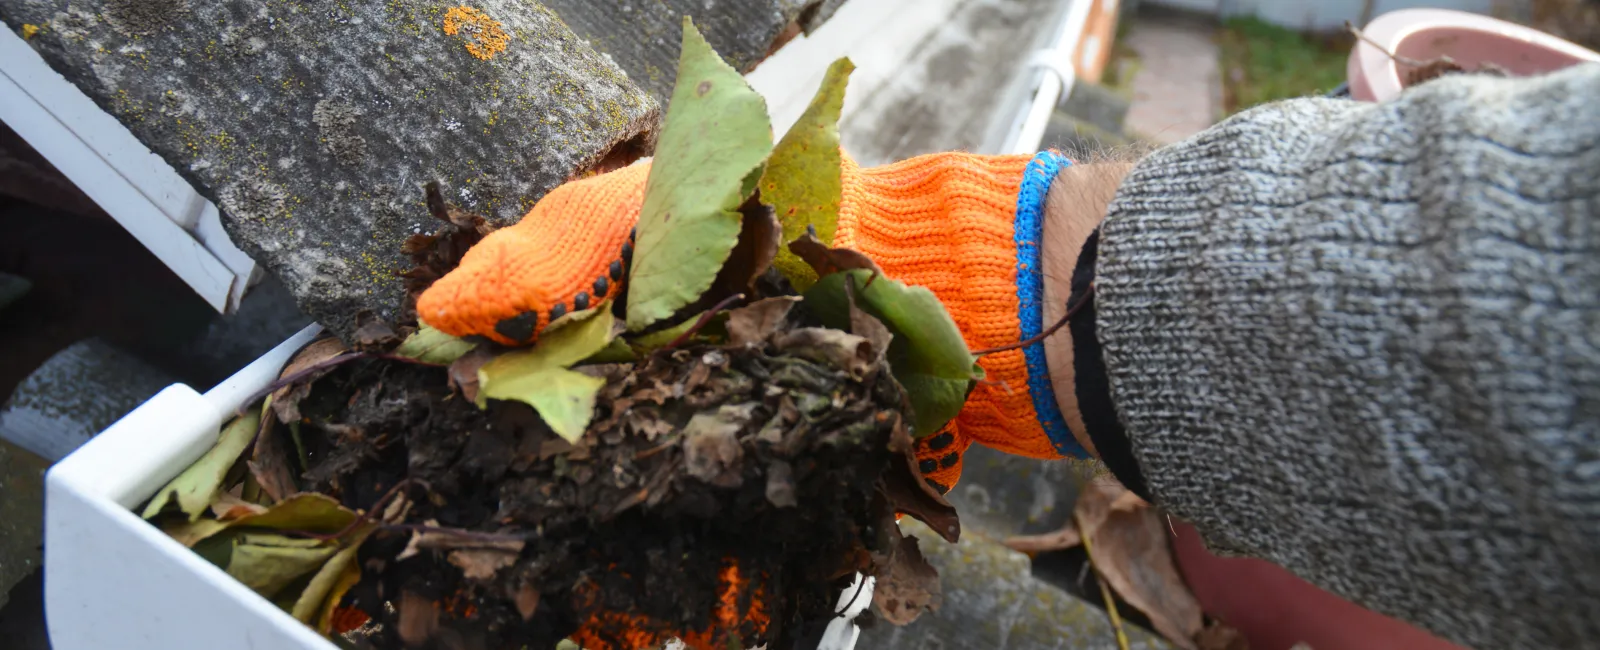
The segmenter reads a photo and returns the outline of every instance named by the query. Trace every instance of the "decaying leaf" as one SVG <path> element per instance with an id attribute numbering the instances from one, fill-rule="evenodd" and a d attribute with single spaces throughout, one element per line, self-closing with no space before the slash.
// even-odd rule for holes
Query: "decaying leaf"
<path id="1" fill-rule="evenodd" d="M 729 311 L 726 326 L 730 345 L 745 345 L 760 344 L 782 324 L 792 309 L 802 299 L 797 296 L 779 296 L 760 300 L 745 306 Z"/>
<path id="2" fill-rule="evenodd" d="M 782 461 L 774 461 L 769 464 L 766 491 L 767 500 L 773 505 L 780 508 L 794 507 L 798 505 L 792 467 L 789 463 Z"/>
<path id="3" fill-rule="evenodd" d="M 192 547 L 201 541 L 231 528 L 254 528 L 304 531 L 327 534 L 343 531 L 357 517 L 356 513 L 342 506 L 337 500 L 322 494 L 305 493 L 292 496 L 258 513 L 249 514 L 225 521 L 210 519 L 177 522 L 163 527 L 164 532 L 180 543 Z"/>
<path id="4" fill-rule="evenodd" d="M 873 601 L 883 619 L 895 625 L 903 626 L 911 623 L 925 610 L 937 610 L 942 602 L 942 589 L 937 570 L 930 565 L 920 551 L 917 538 L 913 536 L 901 536 L 897 526 L 889 526 L 893 541 L 887 556 L 875 555 L 874 560 L 878 568 L 873 594 Z"/>
<path id="5" fill-rule="evenodd" d="M 518 553 L 495 549 L 459 549 L 449 553 L 447 561 L 461 569 L 464 576 L 469 579 L 482 580 L 492 579 L 499 570 L 515 563 L 518 557 Z"/>
<path id="6" fill-rule="evenodd" d="M 738 437 L 739 432 L 749 423 L 753 405 L 741 406 L 724 405 L 713 413 L 702 412 L 695 414 L 684 428 L 682 445 L 684 450 L 685 468 L 689 475 L 716 486 L 727 488 L 738 487 L 742 482 L 741 476 L 743 453 Z"/>
<path id="7" fill-rule="evenodd" d="M 864 254 L 849 248 L 832 248 L 822 241 L 815 230 L 808 229 L 798 238 L 790 242 L 787 247 L 792 255 L 805 263 L 813 272 L 814 276 L 826 276 L 837 272 L 860 269 L 869 270 L 881 276 L 882 272 L 875 262 Z"/>
<path id="8" fill-rule="evenodd" d="M 249 446 L 258 428 L 261 415 L 259 410 L 253 410 L 245 415 L 236 418 L 222 429 L 217 443 L 198 460 L 157 492 L 143 512 L 143 517 L 147 519 L 156 515 L 171 501 L 175 500 L 181 511 L 188 515 L 190 521 L 198 520 L 221 491 L 222 483 L 229 471 Z"/>
<path id="9" fill-rule="evenodd" d="M 520 615 L 524 621 L 530 620 L 536 612 L 541 598 L 539 590 L 531 583 L 525 582 L 519 588 L 514 597 L 514 602 Z"/>
<path id="10" fill-rule="evenodd" d="M 442 364 L 450 364 L 477 346 L 472 343 L 449 335 L 426 324 L 422 324 L 418 330 L 406 338 L 394 352 L 395 355 L 416 359 L 424 362 Z"/>
<path id="11" fill-rule="evenodd" d="M 444 192 L 437 182 L 429 182 L 425 187 L 425 199 L 430 213 L 445 224 L 441 229 L 433 233 L 413 235 L 402 244 L 402 252 L 409 256 L 415 266 L 401 274 L 406 288 L 406 312 L 410 313 L 418 296 L 438 279 L 457 267 L 464 254 L 495 227 L 481 216 L 460 209 L 444 200 Z"/>
<path id="12" fill-rule="evenodd" d="M 407 590 L 402 592 L 397 609 L 398 627 L 398 634 L 407 647 L 418 648 L 425 646 L 438 630 L 440 612 L 428 598 L 415 592 Z"/>
<path id="13" fill-rule="evenodd" d="M 736 244 L 743 219 L 739 209 L 754 192 L 773 140 L 764 100 L 707 43 L 689 19 L 685 17 L 682 51 L 675 87 L 657 144 L 640 214 L 627 307 L 627 329 L 637 332 L 699 299 L 711 285 Z"/>
<path id="14" fill-rule="evenodd" d="M 892 463 L 881 479 L 880 487 L 890 506 L 896 511 L 912 517 L 923 523 L 949 543 L 958 543 L 961 531 L 958 512 L 940 493 L 936 491 L 924 480 L 917 463 L 911 439 L 903 424 L 898 424 L 890 442 L 890 450 L 899 454 L 899 460 Z"/>
<path id="15" fill-rule="evenodd" d="M 846 329 L 851 327 L 850 296 L 845 289 L 844 282 L 851 282 L 856 305 L 883 323 L 893 335 L 887 358 L 894 376 L 905 388 L 914 410 L 913 434 L 919 437 L 934 434 L 960 411 L 970 390 L 982 373 L 955 323 L 934 294 L 926 288 L 906 285 L 866 270 L 852 270 L 825 276 L 805 294 L 805 304 L 809 310 L 830 327 Z"/>
<path id="16" fill-rule="evenodd" d="M 710 308 L 729 296 L 737 294 L 752 295 L 756 294 L 756 281 L 770 268 L 781 247 L 781 227 L 772 208 L 759 200 L 759 194 L 754 194 L 739 207 L 741 221 L 738 239 L 727 260 L 718 272 L 710 290 L 695 303 L 697 307 Z"/>
<path id="17" fill-rule="evenodd" d="M 850 331 L 854 334 L 867 339 L 878 358 L 882 358 L 886 356 L 893 340 L 893 335 L 879 319 L 860 308 L 853 289 L 850 283 L 845 283 L 847 302 L 849 306 L 850 320 Z"/>
<path id="18" fill-rule="evenodd" d="M 1091 499 L 1090 507 L 1075 508 L 1075 516 L 1081 513 L 1091 516 L 1103 512 L 1105 517 L 1097 523 L 1083 519 L 1078 520 L 1080 531 L 1092 540 L 1091 561 L 1097 573 L 1127 603 L 1144 613 L 1158 632 L 1181 648 L 1192 649 L 1196 647 L 1195 636 L 1202 630 L 1203 620 L 1201 607 L 1176 568 L 1167 534 L 1167 529 L 1158 512 L 1126 491 L 1116 492 L 1122 486 L 1109 487 L 1101 480 L 1098 488 L 1085 490 L 1080 499 Z"/>
<path id="19" fill-rule="evenodd" d="M 327 634 L 331 626 L 333 611 L 348 590 L 359 581 L 361 572 L 357 557 L 360 546 L 377 526 L 364 526 L 362 530 L 353 533 L 343 545 L 318 571 L 296 601 L 290 613 L 303 623 L 311 625 L 321 633 Z"/>
<path id="20" fill-rule="evenodd" d="M 873 350 L 871 342 L 864 338 L 839 329 L 825 328 L 798 328 L 781 333 L 774 337 L 774 343 L 779 350 L 797 356 L 829 364 L 844 369 L 858 381 L 867 377 L 878 365 L 879 353 Z"/>
<path id="21" fill-rule="evenodd" d="M 302 349 L 293 357 L 280 374 L 280 378 L 287 377 L 349 352 L 348 348 L 336 337 L 326 337 L 312 342 Z M 291 386 L 285 386 L 272 393 L 270 402 L 273 410 L 281 422 L 298 422 L 301 418 L 298 408 L 299 401 L 309 394 L 311 385 L 321 373 L 314 373 Z"/>
<path id="22" fill-rule="evenodd" d="M 236 539 L 227 573 L 264 597 L 271 599 L 292 582 L 319 569 L 340 549 L 337 545 L 313 540 L 298 539 L 276 534 L 245 534 Z"/>
<path id="23" fill-rule="evenodd" d="M 784 243 L 793 241 L 810 231 L 824 243 L 832 243 L 842 197 L 842 164 L 838 128 L 847 83 L 854 66 L 848 58 L 840 58 L 830 65 L 820 87 L 803 114 L 774 148 L 761 183 L 762 200 L 773 206 L 782 225 Z M 803 291 L 815 283 L 820 274 L 789 250 L 779 251 L 775 264 L 796 289 Z"/>
<path id="24" fill-rule="evenodd" d="M 1179 648 L 1196 649 L 1203 622 L 1201 607 L 1176 567 L 1162 515 L 1113 479 L 1103 477 L 1089 482 L 1081 492 L 1071 520 L 1058 531 L 1041 535 L 1012 537 L 1004 543 L 1015 550 L 1031 553 L 1064 549 L 1080 545 L 1088 537 L 1092 565 L 1103 581 L 1124 601 L 1146 615 L 1155 629 Z M 1217 649 L 1228 647 L 1226 637 L 1217 637 L 1207 642 L 1223 643 Z"/>
<path id="25" fill-rule="evenodd" d="M 1194 639 L 1198 650 L 1249 650 L 1248 640 L 1238 630 L 1213 619 Z M 1290 650 L 1312 650 L 1307 644 L 1301 643 L 1290 648 Z"/>
<path id="26" fill-rule="evenodd" d="M 250 459 L 245 463 L 257 486 L 273 502 L 279 502 L 298 491 L 296 476 L 299 472 L 292 468 L 293 463 L 287 442 L 277 429 L 278 421 L 276 417 L 262 417 Z M 273 398 L 269 395 L 265 400 L 262 413 L 273 413 L 269 409 Z"/>
<path id="27" fill-rule="evenodd" d="M 460 392 L 464 398 L 476 404 L 482 403 L 480 392 L 479 373 L 484 366 L 495 358 L 494 353 L 486 347 L 479 346 L 452 361 L 447 370 L 448 380 L 451 387 Z"/>
<path id="28" fill-rule="evenodd" d="M 592 416 L 596 393 L 605 384 L 604 380 L 567 369 L 572 365 L 587 358 L 608 346 L 615 334 L 610 304 L 606 302 L 594 308 L 567 315 L 573 317 L 570 321 L 553 323 L 542 335 L 535 346 L 506 353 L 485 364 L 479 371 L 479 405 L 484 407 L 486 399 L 514 400 L 526 403 L 535 409 L 555 433 L 574 443 L 581 437 Z"/>
<path id="29" fill-rule="evenodd" d="M 219 520 L 225 521 L 265 513 L 268 507 L 250 502 L 226 492 L 221 492 L 210 505 L 213 516 Z"/>
<path id="30" fill-rule="evenodd" d="M 356 349 L 362 351 L 380 351 L 392 348 L 398 339 L 398 335 L 390 323 L 369 311 L 363 310 L 356 315 L 355 319 L 357 326 L 354 336 Z"/>

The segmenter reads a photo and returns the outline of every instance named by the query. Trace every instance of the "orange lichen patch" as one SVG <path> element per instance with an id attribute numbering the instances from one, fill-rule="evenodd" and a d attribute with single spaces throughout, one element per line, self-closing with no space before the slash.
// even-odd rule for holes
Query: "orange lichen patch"
<path id="1" fill-rule="evenodd" d="M 472 55 L 481 60 L 488 60 L 506 49 L 510 38 L 500 23 L 478 9 L 462 5 L 450 8 L 445 13 L 442 26 L 445 33 L 452 36 L 462 36 L 466 48 Z"/>

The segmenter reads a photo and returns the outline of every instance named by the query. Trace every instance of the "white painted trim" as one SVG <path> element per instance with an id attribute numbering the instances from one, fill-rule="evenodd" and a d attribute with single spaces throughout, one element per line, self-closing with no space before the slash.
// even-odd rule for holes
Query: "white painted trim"
<path id="1" fill-rule="evenodd" d="M 204 198 L 165 161 L 151 152 L 125 127 L 54 70 L 11 29 L 0 29 L 0 118 L 221 313 L 235 311 L 256 265 L 233 244 L 221 227 L 216 207 Z"/>

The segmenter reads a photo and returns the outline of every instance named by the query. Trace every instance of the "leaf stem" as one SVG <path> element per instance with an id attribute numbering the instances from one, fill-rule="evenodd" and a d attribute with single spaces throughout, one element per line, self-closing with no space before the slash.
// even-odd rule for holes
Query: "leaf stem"
<path id="1" fill-rule="evenodd" d="M 1023 348 L 1046 339 L 1066 325 L 1073 316 L 1090 302 L 1094 296 L 1094 285 L 1091 283 L 1076 304 L 1069 307 L 1066 312 L 1056 323 L 1038 335 L 1019 342 L 971 352 L 975 356 L 982 356 L 994 353 L 1016 349 Z"/>
<path id="2" fill-rule="evenodd" d="M 686 330 L 666 345 L 660 350 L 672 350 L 686 342 L 708 324 L 712 317 L 730 305 L 746 296 L 742 293 L 736 293 L 721 300 L 701 315 L 692 327 Z"/>
<path id="3" fill-rule="evenodd" d="M 493 533 L 463 529 L 417 524 L 384 524 L 380 527 L 386 530 L 396 530 L 426 533 L 436 533 L 454 536 L 463 539 L 487 543 L 506 542 L 526 542 L 539 536 L 533 533 L 519 534 Z"/>

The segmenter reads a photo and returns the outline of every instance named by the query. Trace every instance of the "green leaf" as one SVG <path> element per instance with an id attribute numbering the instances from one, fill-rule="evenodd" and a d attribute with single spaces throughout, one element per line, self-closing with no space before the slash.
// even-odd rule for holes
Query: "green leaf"
<path id="1" fill-rule="evenodd" d="M 804 294 L 804 305 L 828 327 L 848 330 L 851 325 L 848 299 L 844 283 L 851 280 L 858 307 L 882 321 L 893 334 L 888 353 L 888 360 L 894 376 L 906 390 L 914 411 L 913 430 L 917 437 L 931 435 L 959 413 L 974 382 L 982 373 L 954 321 L 934 294 L 926 288 L 906 285 L 866 270 L 853 270 L 824 276 Z"/>
<path id="2" fill-rule="evenodd" d="M 359 563 L 355 561 L 361 545 L 377 527 L 369 524 L 349 539 L 343 548 L 331 557 L 312 578 L 305 589 L 299 596 L 290 611 L 295 618 L 315 628 L 319 633 L 327 634 L 331 627 L 332 613 L 349 589 L 359 582 L 361 574 Z"/>
<path id="3" fill-rule="evenodd" d="M 416 359 L 427 363 L 448 364 L 475 348 L 475 344 L 458 339 L 423 323 L 418 331 L 409 336 L 395 351 L 395 355 Z"/>
<path id="4" fill-rule="evenodd" d="M 240 535 L 235 544 L 227 573 L 264 597 L 271 599 L 295 580 L 319 569 L 339 550 L 338 546 L 313 540 L 305 540 L 270 534 Z"/>
<path id="5" fill-rule="evenodd" d="M 765 101 L 709 45 L 686 16 L 677 80 L 657 144 L 640 215 L 627 306 L 627 329 L 636 332 L 677 312 L 700 297 L 710 286 L 738 240 L 742 217 L 738 209 L 754 192 L 773 141 Z"/>
<path id="6" fill-rule="evenodd" d="M 605 380 L 566 369 L 607 348 L 615 336 L 615 321 L 608 302 L 597 307 L 570 315 L 570 320 L 555 322 L 542 334 L 534 347 L 506 353 L 485 364 L 479 371 L 479 406 L 485 406 L 487 398 L 522 401 L 533 407 L 556 433 L 570 442 L 576 442 L 582 435 L 592 416 L 595 397 Z"/>
<path id="7" fill-rule="evenodd" d="M 801 117 L 788 131 L 772 151 L 760 186 L 762 202 L 773 206 L 781 223 L 783 243 L 798 239 L 812 226 L 823 243 L 832 244 L 842 198 L 842 165 L 838 125 L 848 79 L 855 66 L 848 58 L 840 58 L 831 64 L 818 91 Z M 780 248 L 775 264 L 798 290 L 804 291 L 817 281 L 817 273 L 790 250 Z"/>
<path id="8" fill-rule="evenodd" d="M 259 426 L 261 414 L 259 409 L 235 419 L 222 429 L 217 443 L 203 456 L 157 492 L 143 512 L 143 517 L 147 519 L 156 515 L 174 498 L 180 509 L 189 516 L 190 521 L 197 520 L 221 490 L 221 485 L 229 471 L 252 442 Z"/>
<path id="9" fill-rule="evenodd" d="M 323 494 L 303 493 L 292 496 L 262 512 L 227 521 L 208 519 L 178 522 L 162 528 L 166 533 L 180 543 L 192 547 L 203 540 L 231 528 L 244 527 L 307 531 L 319 533 L 333 533 L 345 529 L 358 515 L 342 505 L 336 500 Z"/>

